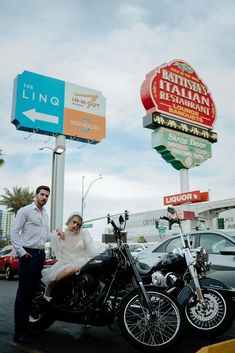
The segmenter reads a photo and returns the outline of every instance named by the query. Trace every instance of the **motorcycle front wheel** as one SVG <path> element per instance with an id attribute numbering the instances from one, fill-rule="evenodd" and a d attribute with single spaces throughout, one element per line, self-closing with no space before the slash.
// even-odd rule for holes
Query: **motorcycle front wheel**
<path id="1" fill-rule="evenodd" d="M 42 298 L 44 291 L 44 287 L 43 285 L 39 285 L 39 286 L 36 293 L 34 298 L 33 298 L 31 310 L 28 323 L 31 328 L 39 331 L 44 330 L 51 326 L 54 322 L 55 320 L 51 313 L 47 312 L 40 304 L 40 299 Z"/>
<path id="2" fill-rule="evenodd" d="M 136 289 L 126 295 L 121 304 L 119 310 L 119 324 L 121 332 L 128 342 L 143 352 L 150 352 L 150 353 L 163 351 L 172 346 L 177 342 L 180 336 L 182 327 L 181 310 L 175 299 L 170 295 L 157 289 L 152 286 L 145 286 L 149 298 L 154 309 L 154 315 L 151 314 L 145 299 L 142 293 Z"/>
<path id="3" fill-rule="evenodd" d="M 206 302 L 203 303 L 198 300 L 195 295 L 190 296 L 187 301 L 184 309 L 186 318 L 190 329 L 196 334 L 202 336 L 209 337 L 215 337 L 221 335 L 226 332 L 232 323 L 233 317 L 233 303 L 230 297 L 228 297 L 224 292 L 223 294 L 213 289 L 208 289 L 204 288 L 203 291 L 204 301 Z"/>

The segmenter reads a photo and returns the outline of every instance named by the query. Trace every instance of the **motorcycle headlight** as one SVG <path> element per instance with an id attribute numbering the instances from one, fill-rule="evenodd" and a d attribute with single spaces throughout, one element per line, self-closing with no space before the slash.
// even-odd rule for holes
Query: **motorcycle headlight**
<path id="1" fill-rule="evenodd" d="M 197 265 L 198 266 L 202 265 L 200 266 L 207 268 L 209 264 L 209 255 L 206 249 L 200 247 L 196 249 L 195 249 L 193 253 L 193 257 L 195 258 L 195 262 Z"/>

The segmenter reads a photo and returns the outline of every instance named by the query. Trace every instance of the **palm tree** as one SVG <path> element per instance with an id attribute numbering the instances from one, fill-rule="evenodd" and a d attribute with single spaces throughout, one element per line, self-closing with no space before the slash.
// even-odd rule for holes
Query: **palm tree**
<path id="1" fill-rule="evenodd" d="M 4 163 L 5 162 L 3 158 L 1 158 L 2 154 L 2 150 L 0 150 L 0 165 L 1 167 Z"/>
<path id="2" fill-rule="evenodd" d="M 34 196 L 34 192 L 29 191 L 29 188 L 25 188 L 14 186 L 12 193 L 9 189 L 5 188 L 4 187 L 5 195 L 1 195 L 0 204 L 1 205 L 5 205 L 9 212 L 12 212 L 16 214 L 19 209 L 24 206 L 33 202 Z"/>

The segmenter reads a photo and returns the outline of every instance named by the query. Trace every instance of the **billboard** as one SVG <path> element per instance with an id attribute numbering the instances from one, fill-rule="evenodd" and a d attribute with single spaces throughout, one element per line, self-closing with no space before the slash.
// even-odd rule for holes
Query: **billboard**
<path id="1" fill-rule="evenodd" d="M 218 136 L 216 132 L 212 130 L 216 119 L 216 110 L 214 102 L 210 93 L 206 85 L 191 66 L 181 59 L 177 59 L 166 64 L 162 64 L 147 74 L 141 86 L 141 100 L 147 114 L 143 118 L 143 126 L 152 130 L 152 146 L 157 152 L 161 154 L 162 158 L 173 166 L 176 170 L 185 169 L 189 169 L 193 167 L 198 166 L 212 156 L 211 144 L 217 142 Z"/>
<path id="2" fill-rule="evenodd" d="M 183 133 L 182 133 L 161 127 L 152 132 L 152 147 L 161 155 L 164 160 L 172 165 L 175 169 L 179 170 L 185 168 L 189 169 L 190 168 L 198 166 L 212 156 L 211 143 L 206 140 Z"/>
<path id="3" fill-rule="evenodd" d="M 147 112 L 148 113 L 156 111 L 179 120 L 210 129 L 213 127 L 216 117 L 216 108 L 210 93 L 205 83 L 200 78 L 192 67 L 183 60 L 179 59 L 160 66 L 148 73 L 141 87 L 141 100 Z"/>
<path id="4" fill-rule="evenodd" d="M 71 83 L 27 71 L 22 72 L 24 73 L 18 75 L 14 82 L 14 90 L 12 112 L 12 122 L 18 130 L 21 130 L 55 136 L 61 134 L 68 138 L 85 142 L 94 143 L 100 142 L 105 137 L 106 131 L 106 101 L 101 92 Z"/>

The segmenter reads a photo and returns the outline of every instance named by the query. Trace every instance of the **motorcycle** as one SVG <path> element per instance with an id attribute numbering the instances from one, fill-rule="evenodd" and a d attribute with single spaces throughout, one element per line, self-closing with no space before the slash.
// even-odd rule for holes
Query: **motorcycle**
<path id="1" fill-rule="evenodd" d="M 124 219 L 120 215 L 119 220 L 120 224 L 118 227 L 112 219 L 111 222 L 117 246 L 109 249 L 91 259 L 74 275 L 55 284 L 52 294 L 54 303 L 45 305 L 42 301 L 44 286 L 40 284 L 32 305 L 29 321 L 29 326 L 34 329 L 47 329 L 55 320 L 93 326 L 108 326 L 118 323 L 120 332 L 131 345 L 143 352 L 156 353 L 173 346 L 179 338 L 182 330 L 182 318 L 181 309 L 178 303 L 172 295 L 151 285 L 144 285 L 136 267 L 135 261 L 130 252 L 128 245 L 123 242 L 123 229 Z M 132 290 L 126 289 L 131 282 Z"/>
<path id="2" fill-rule="evenodd" d="M 201 336 L 212 337 L 222 335 L 231 326 L 233 319 L 233 303 L 232 298 L 235 297 L 235 290 L 232 288 L 228 288 L 225 284 L 218 280 L 206 276 L 210 268 L 209 260 L 209 256 L 205 249 L 202 248 L 192 249 L 189 236 L 184 233 L 182 228 L 181 221 L 173 207 L 168 207 L 169 217 L 165 216 L 160 218 L 167 220 L 170 226 L 175 223 L 179 225 L 182 244 L 182 248 L 176 248 L 172 252 L 162 256 L 159 262 L 151 268 L 145 264 L 141 263 L 137 263 L 137 268 L 142 278 L 144 283 L 151 283 L 159 288 L 163 288 L 167 293 L 171 293 L 178 301 L 184 310 L 184 315 L 186 323 L 193 332 Z"/>

